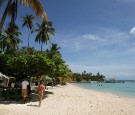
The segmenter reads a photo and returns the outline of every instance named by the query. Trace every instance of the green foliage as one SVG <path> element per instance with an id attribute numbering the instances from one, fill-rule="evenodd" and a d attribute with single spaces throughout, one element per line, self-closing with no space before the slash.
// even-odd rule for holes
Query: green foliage
<path id="1" fill-rule="evenodd" d="M 97 81 L 101 82 L 104 81 L 105 77 L 105 76 L 100 74 L 99 71 L 96 75 L 92 75 L 92 73 L 88 73 L 85 71 L 83 72 L 81 73 L 83 74 L 75 73 L 73 75 L 72 80 L 78 82 L 84 81 L 82 82 L 86 81 L 84 82 L 93 81 Z"/>
<path id="2" fill-rule="evenodd" d="M 8 66 L 6 66 L 7 62 L 8 58 L 9 60 L 10 55 L 0 54 L 0 71 L 3 73 L 5 73 L 7 69 L 6 67 Z"/>
<path id="3" fill-rule="evenodd" d="M 33 19 L 34 21 L 34 17 L 35 16 L 26 14 L 23 18 L 23 22 L 22 27 L 26 26 L 29 30 L 28 41 L 28 49 L 29 47 L 29 40 L 32 28 L 33 28 L 34 23 Z"/>
<path id="4" fill-rule="evenodd" d="M 53 54 L 50 59 L 49 53 L 51 52 L 49 50 L 48 53 L 44 52 L 34 51 L 33 49 L 31 52 L 31 56 L 28 52 L 30 51 L 25 50 L 21 50 L 17 52 L 16 52 L 13 54 L 0 54 L 0 58 L 1 64 L 0 66 L 1 72 L 7 75 L 16 77 L 17 81 L 20 80 L 21 80 L 25 77 L 39 77 L 43 75 L 47 75 L 51 77 L 55 77 L 64 76 L 64 74 L 66 74 L 68 68 L 67 67 L 67 66 L 63 60 L 61 56 L 62 55 L 57 55 Z"/>
<path id="5" fill-rule="evenodd" d="M 0 49 L 4 50 L 3 51 L 7 49 L 9 50 L 10 49 L 14 50 L 13 49 L 16 50 L 14 49 L 18 49 L 19 46 L 18 46 L 21 42 L 22 44 L 22 40 L 19 38 L 20 37 L 18 36 L 23 34 L 19 31 L 19 27 L 18 26 L 14 24 L 12 27 L 13 28 L 10 28 L 10 24 L 3 32 L 3 34 L 1 31 L 0 38 Z"/>
<path id="6" fill-rule="evenodd" d="M 52 26 L 52 22 L 43 21 L 41 25 L 37 23 L 37 25 L 38 29 L 33 30 L 32 33 L 34 32 L 38 32 L 35 39 L 35 42 L 37 42 L 41 43 L 41 52 L 42 50 L 43 43 L 46 43 L 47 45 L 48 41 L 50 41 L 51 34 L 52 36 L 53 34 L 54 36 L 55 30 Z"/>
<path id="7" fill-rule="evenodd" d="M 28 47 L 24 47 L 21 49 L 19 49 L 19 45 L 22 41 L 23 40 L 19 39 L 22 34 L 19 30 L 19 28 L 15 23 L 10 23 L 9 26 L 0 32 L 0 64 L 1 62 L 0 68 L 0 72 L 4 73 L 6 75 L 12 76 L 16 78 L 17 81 L 21 81 L 24 77 L 39 77 L 43 75 L 48 75 L 48 76 L 53 78 L 55 80 L 54 81 L 59 79 L 59 77 L 63 77 L 61 78 L 67 77 L 69 70 L 70 70 L 63 59 L 61 54 L 58 50 L 60 49 L 57 44 L 53 44 L 52 42 L 52 45 L 49 50 L 47 49 L 46 51 L 42 52 L 42 49 L 43 43 L 48 43 L 49 40 L 50 42 L 50 37 L 55 34 L 55 30 L 53 27 L 53 26 L 52 22 L 48 21 L 44 21 L 40 24 L 37 24 L 37 29 L 33 30 L 34 19 L 33 15 L 28 15 L 26 14 L 23 18 L 23 22 L 22 26 L 27 26 L 29 30 L 28 41 Z M 29 44 L 30 34 L 34 32 L 38 32 L 35 38 L 35 42 L 37 42 L 41 43 L 41 52 L 39 51 L 35 51 L 34 48 L 29 47 Z"/>

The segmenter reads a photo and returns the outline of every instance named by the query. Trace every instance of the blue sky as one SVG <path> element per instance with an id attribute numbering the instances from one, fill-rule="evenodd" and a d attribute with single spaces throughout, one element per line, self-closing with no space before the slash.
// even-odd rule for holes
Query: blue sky
<path id="1" fill-rule="evenodd" d="M 40 0 L 46 11 L 48 16 L 49 20 L 52 21 L 54 26 L 56 30 L 56 34 L 52 37 L 51 42 L 56 43 L 61 47 L 61 51 L 63 58 L 69 66 L 73 72 L 77 72 L 81 73 L 85 70 L 94 74 L 98 72 L 106 76 L 107 79 L 111 78 L 120 79 L 135 79 L 135 27 L 134 29 L 135 23 L 135 0 Z M 22 17 L 27 13 L 33 12 L 26 7 L 21 7 L 18 14 L 17 23 L 22 24 Z M 27 28 L 20 29 L 24 32 L 22 39 L 24 41 L 22 45 L 27 45 Z M 34 42 L 34 35 L 31 35 L 31 41 L 30 46 L 34 46 L 36 49 L 40 49 L 39 44 Z M 44 49 L 46 49 L 47 45 L 44 45 Z M 0 13 L 2 14 L 2 9 L 0 9 Z M 40 19 L 36 20 L 40 22 Z"/>

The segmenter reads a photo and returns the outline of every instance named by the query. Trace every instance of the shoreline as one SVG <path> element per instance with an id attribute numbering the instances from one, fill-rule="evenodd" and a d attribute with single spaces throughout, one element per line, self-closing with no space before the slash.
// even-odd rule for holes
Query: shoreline
<path id="1" fill-rule="evenodd" d="M 105 91 L 101 90 L 103 91 L 96 89 L 85 88 L 80 86 L 74 85 L 76 83 L 72 83 L 72 85 L 73 85 L 80 88 L 88 90 L 93 91 L 104 93 L 111 94 L 117 96 L 131 99 L 135 99 L 135 97 L 130 95 L 131 96 L 127 95 L 121 94 L 110 92 Z"/>
<path id="2" fill-rule="evenodd" d="M 75 85 L 78 83 L 72 83 L 73 85 L 84 89 L 91 90 L 99 92 L 109 93 L 117 96 L 122 96 L 122 97 L 135 99 L 135 93 L 134 95 L 132 94 L 128 95 L 130 94 L 123 92 L 119 91 L 121 92 L 115 91 L 103 90 L 104 88 L 103 86 L 103 89 L 99 89 L 87 87 L 79 86 L 81 85 Z M 110 90 L 111 90 L 111 89 L 110 88 Z M 117 90 L 117 89 L 116 88 L 116 90 Z"/>
<path id="3" fill-rule="evenodd" d="M 86 89 L 76 86 L 72 84 L 68 84 L 64 86 L 58 86 L 51 88 L 50 88 L 47 90 L 46 91 L 45 99 L 43 99 L 41 107 L 38 107 L 38 101 L 26 103 L 27 104 L 13 103 L 8 104 L 0 103 L 0 114 L 7 115 L 31 115 L 35 114 L 42 115 L 86 115 L 129 115 L 135 115 L 135 99 L 133 99 L 121 96 L 116 96 L 118 95 L 92 90 Z"/>

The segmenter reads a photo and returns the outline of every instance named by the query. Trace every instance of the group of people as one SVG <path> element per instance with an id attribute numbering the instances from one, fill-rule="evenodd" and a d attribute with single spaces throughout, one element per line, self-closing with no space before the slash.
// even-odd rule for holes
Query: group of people
<path id="1" fill-rule="evenodd" d="M 27 94 L 28 92 L 28 87 L 29 83 L 25 78 L 21 84 L 22 86 L 22 103 L 24 104 L 26 101 Z M 38 93 L 39 101 L 39 108 L 41 105 L 42 99 L 45 92 L 45 88 L 44 83 L 45 82 L 41 81 L 38 87 L 38 91 L 37 89 Z"/>

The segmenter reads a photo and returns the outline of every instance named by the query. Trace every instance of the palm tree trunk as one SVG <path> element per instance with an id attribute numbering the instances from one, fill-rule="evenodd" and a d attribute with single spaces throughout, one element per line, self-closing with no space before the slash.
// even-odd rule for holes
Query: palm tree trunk
<path id="1" fill-rule="evenodd" d="M 41 41 L 41 51 L 42 53 L 42 48 L 43 44 Z"/>
<path id="2" fill-rule="evenodd" d="M 8 12 L 10 6 L 12 2 L 12 0 L 9 0 L 5 10 L 0 23 L 0 31 L 2 31 L 3 26 Z"/>
<path id="3" fill-rule="evenodd" d="M 28 41 L 28 49 L 29 47 L 29 42 L 31 30 L 29 30 Z"/>

